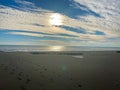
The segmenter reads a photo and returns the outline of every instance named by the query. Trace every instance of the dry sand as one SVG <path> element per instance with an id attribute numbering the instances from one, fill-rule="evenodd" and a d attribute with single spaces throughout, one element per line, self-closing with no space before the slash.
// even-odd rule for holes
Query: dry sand
<path id="1" fill-rule="evenodd" d="M 110 51 L 104 51 L 92 52 L 87 52 L 38 52 L 31 52 L 33 53 L 27 52 L 0 52 L 0 90 L 120 90 L 120 52 Z"/>

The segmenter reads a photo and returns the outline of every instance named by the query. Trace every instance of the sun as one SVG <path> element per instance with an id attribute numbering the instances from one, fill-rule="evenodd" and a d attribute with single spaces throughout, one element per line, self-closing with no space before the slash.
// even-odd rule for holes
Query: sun
<path id="1" fill-rule="evenodd" d="M 53 13 L 50 17 L 49 21 L 50 25 L 57 26 L 58 26 L 62 25 L 63 20 L 61 15 L 57 13 Z"/>

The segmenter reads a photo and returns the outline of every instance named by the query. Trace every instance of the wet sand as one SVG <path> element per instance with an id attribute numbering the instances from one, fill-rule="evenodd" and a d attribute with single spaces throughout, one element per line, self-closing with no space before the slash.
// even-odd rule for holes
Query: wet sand
<path id="1" fill-rule="evenodd" d="M 84 52 L 0 52 L 0 90 L 120 90 L 120 52 L 118 51 L 95 51 L 93 52 L 88 51 Z"/>

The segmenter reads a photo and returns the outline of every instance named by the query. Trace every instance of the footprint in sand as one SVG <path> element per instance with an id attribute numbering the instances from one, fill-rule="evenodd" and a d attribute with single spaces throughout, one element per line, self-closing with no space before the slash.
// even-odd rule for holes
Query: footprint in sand
<path id="1" fill-rule="evenodd" d="M 12 69 L 12 71 L 15 71 L 15 69 Z"/>
<path id="2" fill-rule="evenodd" d="M 120 87 L 120 81 L 117 81 L 115 84 L 116 87 Z"/>
<path id="3" fill-rule="evenodd" d="M 26 84 L 30 83 L 32 81 L 28 78 L 26 81 Z"/>
<path id="4" fill-rule="evenodd" d="M 38 65 L 38 67 L 41 67 L 41 65 Z"/>
<path id="5" fill-rule="evenodd" d="M 8 66 L 6 66 L 5 65 L 4 70 L 8 70 Z"/>
<path id="6" fill-rule="evenodd" d="M 42 74 L 41 77 L 44 78 L 46 77 Z"/>
<path id="7" fill-rule="evenodd" d="M 74 78 L 70 78 L 71 82 L 73 79 Z"/>
<path id="8" fill-rule="evenodd" d="M 20 89 L 21 90 L 26 90 L 25 86 L 21 86 Z"/>
<path id="9" fill-rule="evenodd" d="M 50 78 L 50 81 L 53 82 L 55 80 L 52 78 Z"/>
<path id="10" fill-rule="evenodd" d="M 21 77 L 17 77 L 18 80 L 22 80 L 22 78 Z"/>
<path id="11" fill-rule="evenodd" d="M 40 75 L 41 74 L 44 72 L 40 71 Z"/>
<path id="12" fill-rule="evenodd" d="M 47 71 L 47 68 L 45 68 L 44 71 Z"/>
<path id="13" fill-rule="evenodd" d="M 13 71 L 9 73 L 12 75 L 15 74 Z"/>
<path id="14" fill-rule="evenodd" d="M 78 87 L 82 87 L 82 85 L 80 84 L 78 84 Z"/>
<path id="15" fill-rule="evenodd" d="M 18 75 L 21 76 L 22 76 L 22 73 L 24 72 L 19 72 Z"/>

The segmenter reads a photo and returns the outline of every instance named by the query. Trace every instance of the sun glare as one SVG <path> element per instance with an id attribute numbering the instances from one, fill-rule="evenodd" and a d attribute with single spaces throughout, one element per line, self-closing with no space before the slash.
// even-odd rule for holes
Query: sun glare
<path id="1" fill-rule="evenodd" d="M 64 49 L 64 47 L 62 46 L 52 46 L 48 49 L 51 51 L 60 51 Z"/>
<path id="2" fill-rule="evenodd" d="M 63 20 L 61 15 L 57 13 L 55 13 L 50 16 L 50 20 L 49 21 L 50 25 L 57 26 L 62 25 L 62 22 Z"/>

